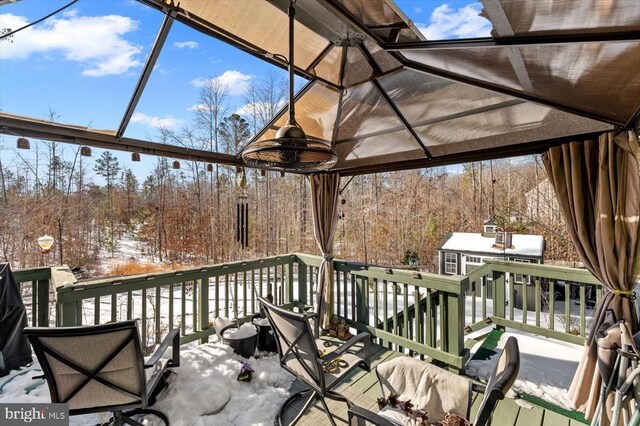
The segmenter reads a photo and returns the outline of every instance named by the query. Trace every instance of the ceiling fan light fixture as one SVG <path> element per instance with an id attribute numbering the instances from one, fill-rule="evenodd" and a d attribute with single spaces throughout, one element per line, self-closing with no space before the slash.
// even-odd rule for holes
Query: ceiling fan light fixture
<path id="1" fill-rule="evenodd" d="M 288 171 L 309 172 L 328 170 L 337 163 L 337 155 L 331 144 L 317 139 L 307 137 L 306 133 L 297 123 L 295 119 L 295 103 L 293 91 L 294 79 L 294 22 L 295 10 L 293 5 L 296 0 L 291 0 L 288 11 L 289 21 L 289 58 L 288 62 L 289 78 L 289 118 L 287 124 L 280 128 L 273 139 L 257 140 L 252 142 L 244 148 L 241 154 L 242 159 L 248 166 Z"/>

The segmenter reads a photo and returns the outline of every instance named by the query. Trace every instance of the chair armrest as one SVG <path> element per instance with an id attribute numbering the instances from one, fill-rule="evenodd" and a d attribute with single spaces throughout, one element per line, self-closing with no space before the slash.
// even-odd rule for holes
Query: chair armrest
<path id="1" fill-rule="evenodd" d="M 486 388 L 485 386 L 474 383 L 472 383 L 471 387 L 471 391 L 474 392 L 482 394 L 484 394 L 486 390 Z"/>
<path id="2" fill-rule="evenodd" d="M 170 344 L 172 347 L 172 356 L 168 366 L 172 367 L 180 365 L 180 340 L 179 329 L 172 329 L 163 340 L 152 356 L 144 363 L 144 368 L 150 368 L 154 366 L 164 353 Z"/>
<path id="3" fill-rule="evenodd" d="M 364 350 L 364 360 L 369 366 L 371 335 L 365 332 L 362 332 L 351 338 L 335 350 L 322 359 L 325 361 L 331 361 L 343 354 L 353 346 L 357 343 L 362 342 L 364 343 L 363 352 Z"/>
<path id="4" fill-rule="evenodd" d="M 395 424 L 381 416 L 373 412 L 358 406 L 353 406 L 348 409 L 348 422 L 349 426 L 357 426 L 358 424 L 362 424 L 362 422 L 358 422 L 359 419 L 364 420 L 375 425 L 382 426 L 396 426 Z"/>

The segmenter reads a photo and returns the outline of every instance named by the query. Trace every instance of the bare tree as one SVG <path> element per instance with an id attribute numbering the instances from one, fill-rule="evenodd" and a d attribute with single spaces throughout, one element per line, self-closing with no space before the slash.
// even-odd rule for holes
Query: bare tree
<path id="1" fill-rule="evenodd" d="M 227 97 L 228 99 L 228 87 L 219 78 L 209 78 L 200 90 L 198 98 L 198 104 L 194 107 L 195 123 L 198 129 L 202 134 L 205 147 L 215 152 L 220 152 L 219 140 L 220 126 L 221 120 L 228 112 Z M 221 205 L 220 200 L 220 174 L 219 165 L 215 164 L 215 177 L 210 177 L 210 194 L 215 194 L 215 203 L 210 203 L 211 214 L 210 229 L 212 240 L 211 248 L 214 261 L 222 257 L 225 245 L 221 243 L 214 243 L 220 238 L 220 209 Z"/>

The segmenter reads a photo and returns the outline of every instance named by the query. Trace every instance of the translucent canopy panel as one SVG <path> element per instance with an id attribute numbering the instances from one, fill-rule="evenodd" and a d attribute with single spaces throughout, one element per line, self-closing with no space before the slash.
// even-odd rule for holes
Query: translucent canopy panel
<path id="1" fill-rule="evenodd" d="M 337 46 L 331 46 L 325 55 L 311 70 L 315 75 L 337 86 L 340 85 L 340 74 L 343 51 L 345 48 Z"/>
<path id="2" fill-rule="evenodd" d="M 337 136 L 337 142 L 353 139 L 361 138 L 367 135 L 384 132 L 388 132 L 392 129 L 403 129 L 402 123 L 378 90 L 372 83 L 367 83 L 345 90 L 343 97 Z"/>
<path id="3" fill-rule="evenodd" d="M 307 87 L 301 95 L 296 100 L 295 106 L 296 112 L 296 120 L 309 137 L 320 139 L 327 141 L 331 141 L 336 118 L 339 99 L 339 93 L 321 83 L 317 82 Z M 276 131 L 286 123 L 288 119 L 288 109 L 283 109 L 268 130 L 257 139 L 261 140 L 274 138 Z"/>
<path id="4" fill-rule="evenodd" d="M 461 49 L 417 50 L 403 50 L 402 55 L 409 60 L 460 75 L 469 75 L 469 70 L 473 68 L 473 73 L 469 76 L 473 79 L 490 82 L 507 88 L 524 91 L 513 68 L 510 64 L 509 49 L 491 48 L 493 49 L 483 49 L 465 50 Z"/>
<path id="5" fill-rule="evenodd" d="M 219 0 L 213 1 L 191 0 L 180 0 L 179 7 L 188 13 L 191 19 L 205 21 L 207 25 L 212 25 L 223 32 L 230 35 L 232 39 L 239 40 L 241 45 L 254 46 L 267 53 L 288 57 L 288 17 L 285 11 L 266 1 L 238 0 Z M 295 22 L 294 29 L 296 40 L 294 54 L 296 67 L 307 69 L 318 56 L 330 43 L 328 39 L 318 34 L 301 23 Z"/>
<path id="6" fill-rule="evenodd" d="M 582 110 L 624 124 L 636 111 L 640 97 L 640 42 L 629 42 L 603 43 L 557 44 L 534 46 L 478 48 L 468 51 L 460 49 L 418 50 L 402 52 L 406 58 L 421 64 L 463 75 L 467 73 L 471 79 L 479 80 Z M 467 70 L 475 70 L 471 75 Z"/>
<path id="7" fill-rule="evenodd" d="M 515 35 L 550 32 L 591 33 L 595 31 L 602 32 L 611 32 L 623 30 L 640 30 L 640 2 L 634 0 L 501 0 L 500 3 Z M 483 0 L 486 9 L 493 0 Z"/>
<path id="8" fill-rule="evenodd" d="M 339 159 L 334 169 L 338 170 L 375 165 L 393 164 L 395 162 L 401 162 L 409 160 L 416 160 L 425 159 L 424 151 L 417 145 L 412 135 L 407 130 L 401 130 L 395 132 L 354 139 L 340 142 L 334 145 Z"/>
<path id="9" fill-rule="evenodd" d="M 523 102 L 518 104 L 497 109 L 464 116 L 415 128 L 421 139 L 426 142 L 430 153 L 436 157 L 458 153 L 496 148 L 548 139 L 560 138 L 578 133 L 586 133 L 607 130 L 607 125 L 596 121 L 576 116 L 531 103 Z"/>
<path id="10" fill-rule="evenodd" d="M 544 152 L 547 148 L 569 140 L 581 140 L 612 129 L 637 127 L 640 121 L 640 0 L 485 0 L 449 6 L 451 27 L 465 26 L 465 17 L 479 18 L 487 37 L 456 40 L 450 31 L 439 40 L 427 40 L 392 0 L 298 0 L 295 4 L 295 73 L 309 81 L 295 98 L 296 120 L 309 137 L 332 143 L 340 157 L 334 169 L 346 175 Z M 234 101 L 225 114 L 236 112 L 251 122 L 247 110 L 261 101 L 246 94 L 249 83 L 264 77 L 269 67 L 288 68 L 288 0 L 140 0 L 133 5 L 141 9 L 125 29 L 114 25 L 89 49 L 75 50 L 89 30 L 74 38 L 51 38 L 54 48 L 44 53 L 32 51 L 42 45 L 24 43 L 17 35 L 11 46 L 0 49 L 1 110 L 41 118 L 48 104 L 58 109 L 55 100 L 72 99 L 73 114 L 63 109 L 61 121 L 110 128 L 104 133 L 57 127 L 49 123 L 36 123 L 0 112 L 0 128 L 60 140 L 70 134 L 78 143 L 121 144 L 124 111 L 133 113 L 125 134 L 130 140 L 148 137 L 164 143 L 161 147 L 133 141 L 137 146 L 124 144 L 122 149 L 148 147 L 156 152 L 178 152 L 188 159 L 192 153 L 169 149 L 172 140 L 156 129 L 173 125 L 176 132 L 192 124 L 198 111 L 202 111 L 201 92 L 211 81 L 229 82 L 229 97 Z M 262 116 L 252 122 L 253 140 L 271 139 L 289 117 L 280 94 L 264 111 L 278 111 L 272 119 Z M 212 154 L 215 132 L 209 132 L 207 149 L 198 158 L 240 165 L 237 150 Z M 111 16 L 126 15 L 129 0 L 87 3 Z M 161 50 L 149 49 L 167 13 L 175 21 Z M 82 57 L 102 48 L 114 36 L 113 61 L 102 64 L 102 57 Z M 47 2 L 22 2 L 3 6 L 3 12 L 18 16 L 18 7 L 36 8 Z M 119 75 L 96 76 L 124 64 L 131 66 Z M 70 20 L 85 16 L 85 9 L 55 18 Z M 52 58 L 73 66 L 52 70 L 48 65 Z M 46 21 L 32 30 L 50 30 L 54 25 Z M 23 13 L 26 22 L 44 13 Z M 134 29 L 156 27 L 140 37 Z M 198 36 L 186 36 L 185 30 L 199 30 Z M 67 25 L 71 33 L 84 26 Z"/>
<path id="11" fill-rule="evenodd" d="M 344 8 L 378 38 L 384 42 L 404 42 L 417 41 L 421 39 L 419 32 L 415 31 L 409 21 L 399 8 L 391 2 L 384 0 L 338 0 L 338 3 Z"/>
<path id="12" fill-rule="evenodd" d="M 381 85 L 409 123 L 414 126 L 426 125 L 430 122 L 452 119 L 459 115 L 472 114 L 497 108 L 516 103 L 525 102 L 502 94 L 485 90 L 409 69 L 403 70 L 383 77 L 379 80 Z"/>

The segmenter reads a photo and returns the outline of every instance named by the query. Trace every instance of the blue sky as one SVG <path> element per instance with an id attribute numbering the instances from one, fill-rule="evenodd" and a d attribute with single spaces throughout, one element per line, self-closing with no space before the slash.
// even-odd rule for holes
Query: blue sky
<path id="1" fill-rule="evenodd" d="M 60 115 L 59 121 L 102 129 L 117 129 L 122 116 L 162 20 L 160 13 L 133 0 L 80 0 L 74 6 L 34 27 L 15 35 L 12 43 L 0 42 L 0 109 L 7 112 L 47 119 L 50 107 Z M 197 104 L 198 91 L 206 78 L 218 78 L 229 85 L 230 112 L 243 107 L 246 87 L 251 80 L 262 78 L 269 69 L 275 69 L 284 76 L 285 72 L 249 55 L 176 22 L 173 27 L 127 131 L 127 136 L 143 139 L 154 139 L 159 125 L 179 129 L 193 118 L 192 107 Z M 491 25 L 477 15 L 481 7 L 478 2 L 466 0 L 457 1 L 397 0 L 397 4 L 429 39 L 487 36 Z M 0 6 L 0 27 L 16 28 L 41 17 L 66 4 L 69 0 L 23 0 L 17 3 Z M 15 155 L 15 138 L 0 136 L 3 160 L 20 162 Z M 139 169 L 145 174 L 153 161 L 145 161 Z M 117 155 L 128 163 L 129 154 L 123 153 Z M 67 147 L 66 156 L 76 147 Z M 101 151 L 94 149 L 96 158 Z"/>

